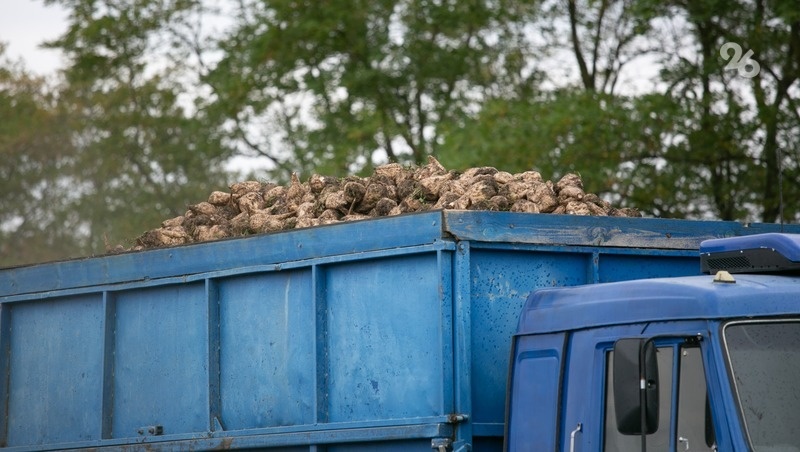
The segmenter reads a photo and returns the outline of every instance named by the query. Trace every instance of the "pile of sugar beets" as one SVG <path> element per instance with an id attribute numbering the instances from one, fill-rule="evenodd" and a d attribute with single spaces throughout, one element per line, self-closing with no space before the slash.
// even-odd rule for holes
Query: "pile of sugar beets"
<path id="1" fill-rule="evenodd" d="M 436 209 L 480 210 L 608 216 L 641 216 L 636 209 L 614 207 L 594 194 L 584 192 L 582 180 L 577 174 L 567 174 L 556 182 L 546 181 L 535 171 L 512 174 L 489 167 L 472 168 L 462 172 L 448 171 L 432 156 L 427 164 L 413 169 L 394 163 L 377 167 L 370 177 L 349 176 L 341 179 L 314 174 L 303 184 L 295 174 L 288 186 L 253 181 L 239 182 L 230 186 L 230 192 L 212 191 L 207 201 L 190 206 L 184 215 L 164 221 L 160 228 L 150 230 L 136 239 L 133 250 L 171 246 L 243 235 L 269 232 Z"/>

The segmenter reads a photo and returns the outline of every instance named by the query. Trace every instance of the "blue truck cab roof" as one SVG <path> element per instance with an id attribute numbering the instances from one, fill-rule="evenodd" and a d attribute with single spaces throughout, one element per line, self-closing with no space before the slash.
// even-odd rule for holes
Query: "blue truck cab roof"
<path id="1" fill-rule="evenodd" d="M 535 291 L 527 298 L 520 320 L 517 333 L 522 335 L 581 329 L 614 325 L 660 321 L 698 319 L 717 319 L 800 314 L 800 277 L 771 274 L 737 274 L 732 282 L 715 282 L 712 275 L 671 278 L 659 278 L 563 288 L 543 289 Z"/>
<path id="2" fill-rule="evenodd" d="M 748 236 L 706 240 L 700 243 L 701 271 L 708 273 L 723 271 L 726 277 L 698 276 L 639 280 L 564 288 L 544 289 L 533 292 L 527 300 L 518 327 L 518 334 L 534 334 L 624 324 L 658 321 L 769 316 L 800 313 L 800 234 L 765 233 Z M 729 273 L 740 273 L 734 278 Z"/>

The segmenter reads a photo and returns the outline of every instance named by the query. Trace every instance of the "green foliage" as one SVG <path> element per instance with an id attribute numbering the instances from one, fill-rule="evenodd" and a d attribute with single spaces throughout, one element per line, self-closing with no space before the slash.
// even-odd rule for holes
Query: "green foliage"
<path id="1" fill-rule="evenodd" d="M 87 222 L 89 245 L 94 252 L 103 252 L 105 243 L 122 243 L 160 224 L 161 220 L 183 214 L 187 205 L 198 202 L 213 189 L 225 189 L 226 179 L 222 169 L 225 149 L 201 122 L 185 115 L 172 92 L 159 88 L 150 82 L 139 86 L 123 86 L 97 93 L 62 93 L 62 102 L 67 102 L 76 137 L 79 142 L 79 153 L 74 176 L 83 188 L 80 198 L 72 206 Z"/>
<path id="2" fill-rule="evenodd" d="M 29 141 L 46 140 L 52 147 L 45 148 L 42 160 L 43 169 L 33 168 L 24 174 L 35 180 L 19 189 L 35 198 L 28 207 L 34 207 L 39 215 L 10 211 L 7 230 L 12 238 L 26 232 L 21 228 L 31 222 L 50 239 L 58 239 L 61 244 L 46 255 L 48 259 L 103 253 L 118 244 L 130 246 L 130 240 L 146 230 L 156 227 L 166 218 L 182 214 L 188 204 L 198 202 L 212 190 L 226 188 L 228 177 L 222 164 L 231 154 L 231 149 L 223 144 L 217 131 L 211 127 L 202 111 L 186 114 L 191 105 L 181 99 L 180 72 L 165 62 L 160 72 L 153 70 L 149 60 L 154 31 L 173 20 L 186 2 L 113 1 L 103 2 L 85 0 L 65 2 L 73 11 L 69 28 L 62 38 L 50 44 L 65 51 L 70 63 L 63 74 L 63 79 L 48 97 L 52 107 L 34 97 L 33 102 L 45 117 L 40 121 L 33 121 L 30 116 L 19 116 L 17 121 L 26 121 L 25 127 L 6 129 L 0 137 L 29 147 Z M 8 262 L 22 263 L 39 260 L 36 256 L 13 253 Z M 27 242 L 26 248 L 46 248 L 46 244 Z M 40 96 L 44 86 L 36 86 L 32 96 Z M 21 150 L 19 159 L 31 158 Z M 36 135 L 26 136 L 24 131 L 36 131 Z M 56 121 L 58 127 L 53 127 L 45 121 Z M 13 93 L 16 102 L 20 101 L 18 94 Z"/>
<path id="3" fill-rule="evenodd" d="M 13 62 L 0 61 L 0 243 L 5 265 L 100 252 L 157 225 L 230 182 L 224 166 L 231 156 L 259 157 L 269 162 L 269 170 L 251 176 L 285 183 L 293 171 L 305 178 L 314 173 L 338 176 L 370 172 L 375 165 L 391 161 L 417 165 L 433 154 L 451 169 L 490 165 L 512 172 L 534 169 L 550 180 L 572 171 L 581 174 L 588 190 L 652 216 L 774 221 L 781 217 L 781 184 L 784 220 L 800 221 L 800 82 L 800 17 L 794 0 L 545 0 L 538 2 L 511 0 L 273 0 L 44 0 L 69 10 L 68 31 L 48 45 L 63 51 L 69 62 L 58 78 L 38 81 Z M 751 79 L 729 68 L 719 49 L 726 43 L 736 43 L 760 65 L 760 73 Z M 649 84 L 642 83 L 642 69 L 656 67 Z"/>
<path id="4" fill-rule="evenodd" d="M 71 238 L 76 218 L 58 207 L 71 201 L 69 180 L 62 175 L 61 170 L 71 165 L 74 155 L 65 118 L 54 104 L 54 97 L 46 92 L 43 80 L 30 75 L 17 65 L 5 60 L 0 70 L 0 194 L 0 266 L 56 259 L 79 252 L 80 248 Z M 4 50 L 0 44 L 0 58 Z"/>
<path id="5" fill-rule="evenodd" d="M 388 160 L 410 163 L 423 163 L 427 155 L 435 154 L 441 137 L 439 125 L 476 106 L 470 96 L 500 84 L 512 59 L 505 58 L 518 50 L 501 38 L 513 38 L 514 31 L 503 29 L 512 21 L 524 21 L 528 10 L 518 5 L 514 11 L 483 2 L 405 0 L 308 2 L 284 1 L 251 4 L 241 23 L 220 43 L 225 56 L 206 79 L 217 95 L 215 106 L 221 113 L 221 122 L 235 116 L 237 124 L 232 136 L 239 138 L 246 134 L 242 129 L 257 129 L 262 120 L 278 125 L 277 141 L 273 129 L 248 141 L 250 151 L 274 161 L 278 174 L 298 171 L 308 174 L 313 171 L 337 175 L 369 170 L 373 164 Z"/>
<path id="6" fill-rule="evenodd" d="M 492 165 L 513 172 L 534 169 L 548 176 L 558 177 L 569 172 L 602 172 L 604 168 L 613 170 L 623 157 L 621 153 L 626 139 L 619 126 L 625 112 L 620 99 L 596 93 L 566 90 L 548 94 L 537 100 L 508 100 L 500 99 L 485 103 L 480 114 L 467 120 L 455 130 L 449 131 L 440 155 L 444 164 L 460 168 L 485 165 Z M 586 167 L 588 160 L 596 167 Z"/>
<path id="7" fill-rule="evenodd" d="M 800 140 L 800 117 L 797 113 L 797 85 L 800 45 L 800 23 L 785 21 L 787 7 L 781 2 L 737 2 L 736 8 L 719 0 L 660 2 L 641 0 L 633 2 L 544 2 L 542 8 L 551 25 L 542 27 L 545 36 L 551 36 L 550 49 L 568 49 L 575 62 L 576 83 L 526 96 L 487 97 L 477 114 L 469 114 L 449 125 L 441 149 L 441 161 L 460 168 L 488 164 L 515 171 L 537 168 L 548 178 L 557 178 L 568 171 L 581 173 L 589 189 L 655 216 L 683 218 L 710 218 L 775 221 L 779 212 L 779 171 L 786 175 L 798 174 L 797 144 Z M 622 65 L 643 55 L 659 55 L 663 88 L 646 94 L 617 94 Z M 727 68 L 719 52 L 725 42 L 736 42 L 746 50 L 753 49 L 762 69 L 759 76 L 749 79 Z M 790 201 L 798 188 L 790 175 L 783 178 L 785 219 L 798 218 L 798 206 Z M 687 37 L 698 47 L 690 57 L 677 57 L 673 49 L 685 48 Z M 609 14 L 625 18 L 609 23 Z"/>

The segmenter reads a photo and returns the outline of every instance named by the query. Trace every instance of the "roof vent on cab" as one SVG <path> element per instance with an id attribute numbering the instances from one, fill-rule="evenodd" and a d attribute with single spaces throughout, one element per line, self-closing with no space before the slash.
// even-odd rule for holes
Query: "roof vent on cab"
<path id="1" fill-rule="evenodd" d="M 710 274 L 722 270 L 732 273 L 796 272 L 800 271 L 800 234 L 767 233 L 748 236 L 706 240 L 700 243 L 701 268 L 702 272 Z"/>

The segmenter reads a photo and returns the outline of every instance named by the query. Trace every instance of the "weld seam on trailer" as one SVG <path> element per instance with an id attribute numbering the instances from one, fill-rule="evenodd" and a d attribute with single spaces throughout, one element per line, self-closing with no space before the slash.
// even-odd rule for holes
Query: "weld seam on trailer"
<path id="1" fill-rule="evenodd" d="M 250 274 L 276 272 L 301 268 L 307 268 L 316 265 L 324 265 L 408 255 L 425 253 L 430 251 L 449 250 L 455 250 L 456 244 L 446 239 L 429 244 L 405 247 L 386 250 L 381 250 L 292 261 L 280 264 L 266 264 L 219 271 L 209 271 L 188 275 L 172 276 L 154 279 L 146 279 L 93 286 L 85 286 L 15 295 L 0 298 L 0 304 L 42 300 L 57 297 L 98 293 L 105 291 L 117 292 L 145 287 L 154 287 L 166 285 L 188 283 L 220 278 Z"/>

